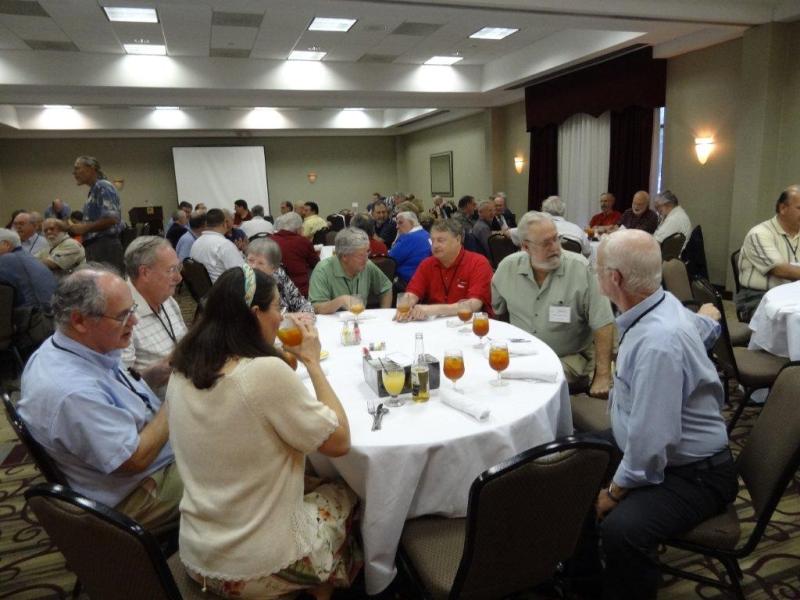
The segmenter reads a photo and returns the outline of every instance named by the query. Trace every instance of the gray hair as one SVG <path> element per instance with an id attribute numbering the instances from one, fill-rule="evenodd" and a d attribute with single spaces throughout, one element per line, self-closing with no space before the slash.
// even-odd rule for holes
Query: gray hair
<path id="1" fill-rule="evenodd" d="M 340 257 L 352 254 L 369 245 L 369 237 L 363 230 L 351 227 L 339 231 L 336 236 L 335 241 L 335 249 L 336 255 Z"/>
<path id="2" fill-rule="evenodd" d="M 461 242 L 463 243 L 464 231 L 463 227 L 459 221 L 455 219 L 449 219 L 443 218 L 435 220 L 431 228 L 431 232 L 448 232 Z"/>
<path id="3" fill-rule="evenodd" d="M 55 217 L 50 217 L 46 219 L 45 218 L 42 224 L 43 228 L 47 228 L 50 224 L 54 224 L 58 227 L 60 231 L 64 232 L 68 232 L 68 224 L 64 221 Z"/>
<path id="4" fill-rule="evenodd" d="M 21 240 L 17 232 L 10 229 L 0 228 L 0 242 L 9 242 L 12 248 L 17 248 L 21 246 Z"/>
<path id="5" fill-rule="evenodd" d="M 156 254 L 161 247 L 172 247 L 169 241 L 164 238 L 156 236 L 139 236 L 132 241 L 128 246 L 124 255 L 125 272 L 131 281 L 135 281 L 139 275 L 139 270 L 141 266 L 151 266 L 156 260 Z"/>
<path id="6" fill-rule="evenodd" d="M 32 223 L 33 224 L 37 226 L 43 221 L 43 217 L 42 214 L 36 211 L 30 211 L 29 213 L 30 219 Z"/>
<path id="7" fill-rule="evenodd" d="M 263 217 L 264 215 L 264 209 L 262 205 L 254 205 L 250 210 L 252 216 L 256 216 Z"/>
<path id="8" fill-rule="evenodd" d="M 520 240 L 527 238 L 527 231 L 530 225 L 537 223 L 554 223 L 550 215 L 546 213 L 537 211 L 527 211 L 520 219 L 518 223 L 518 230 L 520 233 Z"/>
<path id="9" fill-rule="evenodd" d="M 285 230 L 295 232 L 303 226 L 303 219 L 295 212 L 291 211 L 276 218 L 274 225 L 276 231 Z"/>
<path id="10" fill-rule="evenodd" d="M 602 255 L 605 269 L 618 270 L 623 276 L 623 288 L 626 292 L 636 294 L 652 294 L 661 286 L 662 274 L 662 260 L 660 246 L 653 236 L 645 231 L 634 229 L 615 231 L 602 240 L 598 249 L 598 256 Z"/>
<path id="11" fill-rule="evenodd" d="M 678 198 L 669 190 L 665 190 L 656 195 L 654 202 L 655 206 L 661 206 L 669 204 L 669 205 L 676 206 L 679 204 Z"/>
<path id="12" fill-rule="evenodd" d="M 91 156 L 83 155 L 76 158 L 75 162 L 80 163 L 91 168 L 95 170 L 98 178 L 101 179 L 106 179 L 105 175 L 101 169 L 100 164 L 96 158 Z"/>
<path id="13" fill-rule="evenodd" d="M 116 272 L 99 263 L 88 263 L 60 280 L 52 296 L 51 305 L 57 327 L 61 330 L 69 326 L 72 313 L 77 312 L 83 315 L 98 317 L 104 314 L 107 306 L 107 299 L 100 287 L 98 279 L 105 274 L 112 274 L 118 276 Z"/>
<path id="14" fill-rule="evenodd" d="M 542 212 L 544 212 L 554 216 L 563 216 L 565 212 L 565 202 L 558 196 L 549 196 L 542 204 Z"/>
<path id="15" fill-rule="evenodd" d="M 411 222 L 415 226 L 419 226 L 419 220 L 417 214 L 411 211 L 405 211 L 399 212 L 396 216 L 396 218 L 402 218 Z"/>
<path id="16" fill-rule="evenodd" d="M 248 244 L 247 255 L 251 254 L 264 257 L 273 268 L 277 268 L 281 265 L 282 259 L 282 254 L 279 244 L 268 238 L 257 238 Z"/>

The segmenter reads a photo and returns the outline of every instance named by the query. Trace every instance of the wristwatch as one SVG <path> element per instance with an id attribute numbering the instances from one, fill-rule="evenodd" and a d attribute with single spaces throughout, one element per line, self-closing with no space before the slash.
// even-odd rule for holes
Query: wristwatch
<path id="1" fill-rule="evenodd" d="M 616 503 L 620 503 L 622 499 L 622 498 L 617 496 L 613 494 L 614 489 L 614 485 L 613 480 L 606 491 L 607 496 L 613 501 Z"/>

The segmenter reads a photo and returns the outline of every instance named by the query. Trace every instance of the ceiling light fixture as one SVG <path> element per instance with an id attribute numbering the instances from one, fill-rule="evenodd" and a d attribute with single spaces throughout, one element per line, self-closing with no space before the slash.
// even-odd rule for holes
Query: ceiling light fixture
<path id="1" fill-rule="evenodd" d="M 519 29 L 513 28 L 485 27 L 469 36 L 471 39 L 501 40 L 519 31 Z"/>
<path id="2" fill-rule="evenodd" d="M 462 60 L 464 58 L 460 56 L 434 56 L 428 60 L 423 64 L 427 65 L 451 65 Z"/>
<path id="3" fill-rule="evenodd" d="M 353 111 L 362 111 L 366 110 L 365 108 L 361 107 L 362 108 L 356 107 L 348 107 L 341 109 L 344 111 L 352 112 Z"/>
<path id="4" fill-rule="evenodd" d="M 180 109 L 178 106 L 157 106 L 156 105 L 155 110 L 160 111 L 176 111 Z"/>
<path id="5" fill-rule="evenodd" d="M 304 51 L 293 50 L 289 55 L 288 60 L 315 61 L 321 61 L 326 54 L 326 52 L 310 50 Z"/>
<path id="6" fill-rule="evenodd" d="M 156 23 L 158 23 L 158 16 L 155 8 L 114 7 L 102 7 L 109 21 L 116 22 Z"/>
<path id="7" fill-rule="evenodd" d="M 42 106 L 44 109 L 53 110 L 71 110 L 73 107 L 70 105 L 56 105 L 46 104 Z"/>
<path id="8" fill-rule="evenodd" d="M 268 107 L 260 106 L 258 107 L 253 107 L 254 112 L 255 111 L 274 111 L 277 109 L 273 107 Z"/>
<path id="9" fill-rule="evenodd" d="M 356 23 L 356 19 L 336 18 L 315 17 L 307 29 L 310 31 L 347 32 Z"/>
<path id="10" fill-rule="evenodd" d="M 158 55 L 162 56 L 166 55 L 166 48 L 164 45 L 150 44 L 123 44 L 125 52 L 130 55 Z"/>

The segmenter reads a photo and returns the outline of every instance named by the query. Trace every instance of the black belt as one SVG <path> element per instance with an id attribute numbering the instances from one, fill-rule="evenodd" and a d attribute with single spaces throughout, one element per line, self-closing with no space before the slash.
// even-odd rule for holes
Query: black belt
<path id="1" fill-rule="evenodd" d="M 81 241 L 84 248 L 98 241 L 105 240 L 119 240 L 121 236 L 117 235 L 103 235 L 101 236 L 94 237 Z"/>
<path id="2" fill-rule="evenodd" d="M 709 470 L 726 464 L 733 461 L 733 458 L 729 447 L 726 447 L 725 449 L 709 457 L 693 462 L 669 468 L 671 470 L 685 469 L 702 470 Z"/>

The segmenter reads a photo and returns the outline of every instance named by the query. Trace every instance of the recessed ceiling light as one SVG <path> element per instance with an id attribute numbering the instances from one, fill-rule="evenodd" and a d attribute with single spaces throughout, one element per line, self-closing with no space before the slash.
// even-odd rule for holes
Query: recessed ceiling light
<path id="1" fill-rule="evenodd" d="M 174 111 L 179 110 L 179 106 L 157 106 L 156 105 L 155 110 L 160 111 Z"/>
<path id="2" fill-rule="evenodd" d="M 356 23 L 356 19 L 334 18 L 329 18 L 315 17 L 307 29 L 311 31 L 347 32 Z"/>
<path id="3" fill-rule="evenodd" d="M 124 48 L 127 54 L 132 55 L 166 55 L 166 48 L 164 45 L 150 44 L 123 44 Z"/>
<path id="4" fill-rule="evenodd" d="M 253 110 L 258 111 L 273 111 L 277 110 L 273 107 L 266 107 L 261 106 L 257 107 L 254 107 Z"/>
<path id="5" fill-rule="evenodd" d="M 500 40 L 505 38 L 519 31 L 519 29 L 513 28 L 485 27 L 469 36 L 471 38 L 477 39 Z"/>
<path id="6" fill-rule="evenodd" d="M 115 7 L 114 7 L 102 7 L 110 21 L 125 22 L 152 23 L 158 23 L 158 18 L 156 9 L 152 8 Z"/>
<path id="7" fill-rule="evenodd" d="M 72 109 L 72 105 L 54 105 L 47 104 L 43 105 L 44 110 L 45 109 L 62 110 Z"/>
<path id="8" fill-rule="evenodd" d="M 301 51 L 295 50 L 290 53 L 288 60 L 290 60 L 320 61 L 328 53 L 320 51 Z"/>
<path id="9" fill-rule="evenodd" d="M 464 57 L 456 56 L 434 56 L 424 63 L 426 65 L 451 65 L 462 60 Z"/>
<path id="10" fill-rule="evenodd" d="M 345 111 L 362 111 L 366 110 L 365 108 L 361 107 L 347 107 L 342 109 Z"/>

